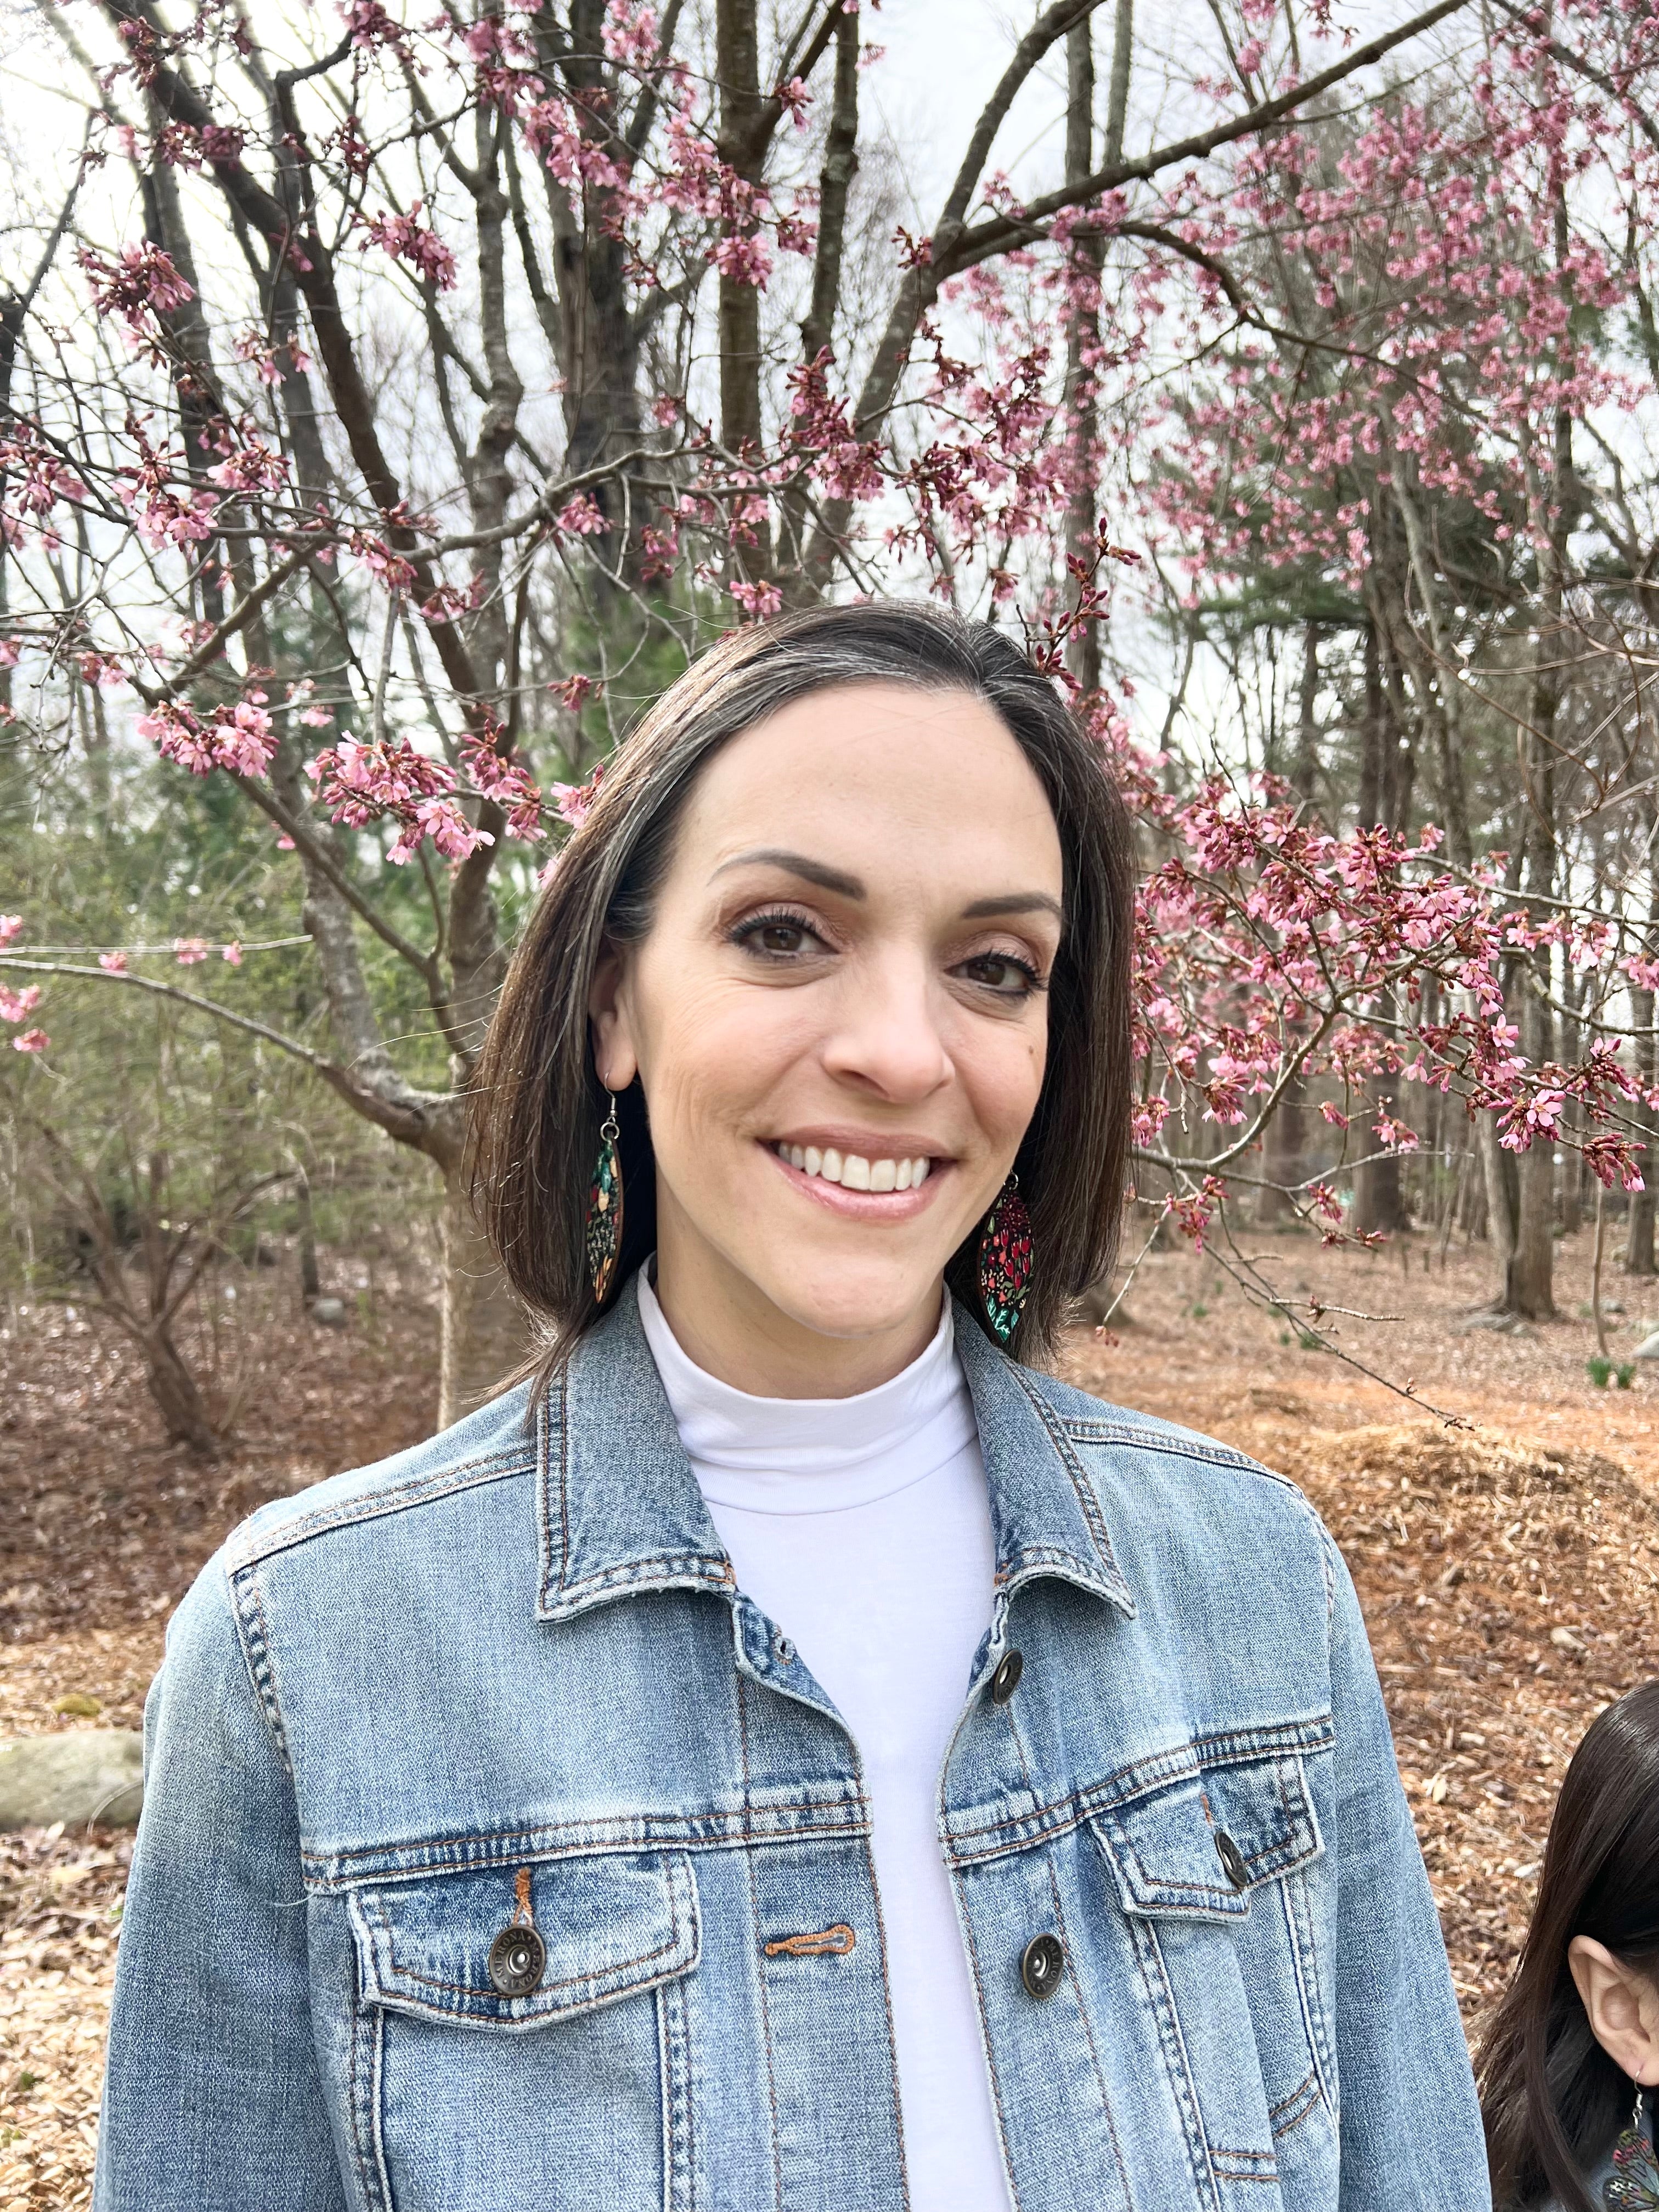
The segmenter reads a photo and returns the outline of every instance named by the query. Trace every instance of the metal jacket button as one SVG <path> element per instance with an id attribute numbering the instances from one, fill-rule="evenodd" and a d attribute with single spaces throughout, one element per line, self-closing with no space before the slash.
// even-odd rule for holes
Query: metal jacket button
<path id="1" fill-rule="evenodd" d="M 512 1923 L 499 1933 L 492 1944 L 489 1956 L 489 1973 L 495 1988 L 506 1997 L 518 1997 L 529 1994 L 540 1984 L 547 1958 L 543 1939 L 533 1927 Z"/>
<path id="2" fill-rule="evenodd" d="M 1006 1705 L 1012 1698 L 1022 1678 L 1024 1664 L 1022 1653 L 1017 1649 L 1009 1649 L 994 1671 L 990 1682 L 990 1698 L 997 1705 Z"/>
<path id="3" fill-rule="evenodd" d="M 1065 1966 L 1065 1954 L 1059 1938 L 1051 1933 L 1045 1933 L 1034 1937 L 1026 1947 L 1020 1960 L 1021 1981 L 1030 1996 L 1039 1999 L 1049 1997 L 1060 1985 Z"/>
<path id="4" fill-rule="evenodd" d="M 1216 1848 L 1222 1864 L 1234 1888 L 1242 1892 L 1249 1884 L 1249 1874 L 1243 1856 L 1233 1838 L 1224 1831 L 1218 1831 L 1215 1837 Z"/>

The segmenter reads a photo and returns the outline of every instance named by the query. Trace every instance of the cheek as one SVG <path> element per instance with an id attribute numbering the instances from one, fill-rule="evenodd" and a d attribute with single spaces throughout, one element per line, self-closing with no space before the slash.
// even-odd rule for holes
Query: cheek
<path id="1" fill-rule="evenodd" d="M 653 1124 L 666 1137 L 672 1130 L 691 1135 L 700 1127 L 728 1126 L 748 1118 L 770 1097 L 779 1081 L 811 1048 L 817 1033 L 801 994 L 741 989 L 719 979 L 652 993 L 641 1054 L 642 1078 Z"/>
<path id="2" fill-rule="evenodd" d="M 952 1058 L 980 1123 L 994 1141 L 1003 1145 L 1022 1134 L 1035 1109 L 1047 1066 L 1047 1013 L 1040 1010 L 1021 1023 L 974 1024 L 952 1047 Z"/>

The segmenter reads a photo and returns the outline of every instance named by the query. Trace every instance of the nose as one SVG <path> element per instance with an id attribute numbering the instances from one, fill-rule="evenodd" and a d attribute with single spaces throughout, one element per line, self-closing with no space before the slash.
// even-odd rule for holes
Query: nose
<path id="1" fill-rule="evenodd" d="M 939 1023 L 927 962 L 894 951 L 858 966 L 846 976 L 833 1029 L 823 1049 L 823 1065 L 835 1079 L 893 1103 L 914 1104 L 927 1099 L 953 1078 L 954 1067 Z"/>

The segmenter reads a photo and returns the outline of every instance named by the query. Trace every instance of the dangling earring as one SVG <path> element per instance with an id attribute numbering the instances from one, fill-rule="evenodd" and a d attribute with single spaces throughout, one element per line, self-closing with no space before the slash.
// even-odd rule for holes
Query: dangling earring
<path id="1" fill-rule="evenodd" d="M 596 1305 L 603 1305 L 613 1277 L 621 1247 L 623 1225 L 623 1189 L 615 1097 L 608 1092 L 609 1110 L 599 1133 L 601 1140 L 591 1184 L 586 1220 L 585 1244 L 587 1266 Z"/>
<path id="2" fill-rule="evenodd" d="M 977 1254 L 979 1290 L 986 1316 L 1000 1343 L 1006 1346 L 1017 1327 L 1029 1288 L 1034 1260 L 1030 1212 L 1018 1191 L 1017 1174 L 1011 1174 L 982 1224 Z"/>
<path id="3" fill-rule="evenodd" d="M 1643 2126 L 1644 2088 L 1638 2082 L 1632 2124 L 1619 2137 L 1611 2157 L 1614 2171 L 1604 2185 L 1602 2201 L 1607 2212 L 1650 2212 L 1659 2204 L 1659 2164 L 1654 2146 L 1647 2139 Z"/>

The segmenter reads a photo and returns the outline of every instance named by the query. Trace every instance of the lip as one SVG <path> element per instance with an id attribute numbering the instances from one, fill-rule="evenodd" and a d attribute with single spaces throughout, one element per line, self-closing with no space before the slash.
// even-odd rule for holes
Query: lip
<path id="1" fill-rule="evenodd" d="M 815 1147 L 821 1151 L 833 1148 L 844 1154 L 852 1153 L 869 1159 L 928 1157 L 934 1171 L 950 1164 L 953 1156 L 942 1149 L 937 1138 L 915 1132 L 859 1129 L 851 1125 L 813 1125 L 774 1132 L 760 1141 L 769 1146 L 781 1144 Z"/>
<path id="2" fill-rule="evenodd" d="M 849 1189 L 796 1169 L 773 1149 L 775 1143 L 812 1143 L 823 1149 L 824 1141 L 817 1132 L 811 1135 L 757 1141 L 764 1157 L 805 1196 L 844 1218 L 869 1223 L 897 1224 L 911 1221 L 932 1203 L 937 1189 L 951 1171 L 953 1163 L 929 1152 L 926 1143 L 916 1142 L 909 1158 L 927 1152 L 933 1162 L 925 1182 L 905 1192 L 878 1193 Z M 857 1140 L 831 1135 L 827 1141 L 839 1150 L 854 1146 Z M 904 1156 L 896 1143 L 892 1152 L 877 1150 L 876 1158 Z"/>

